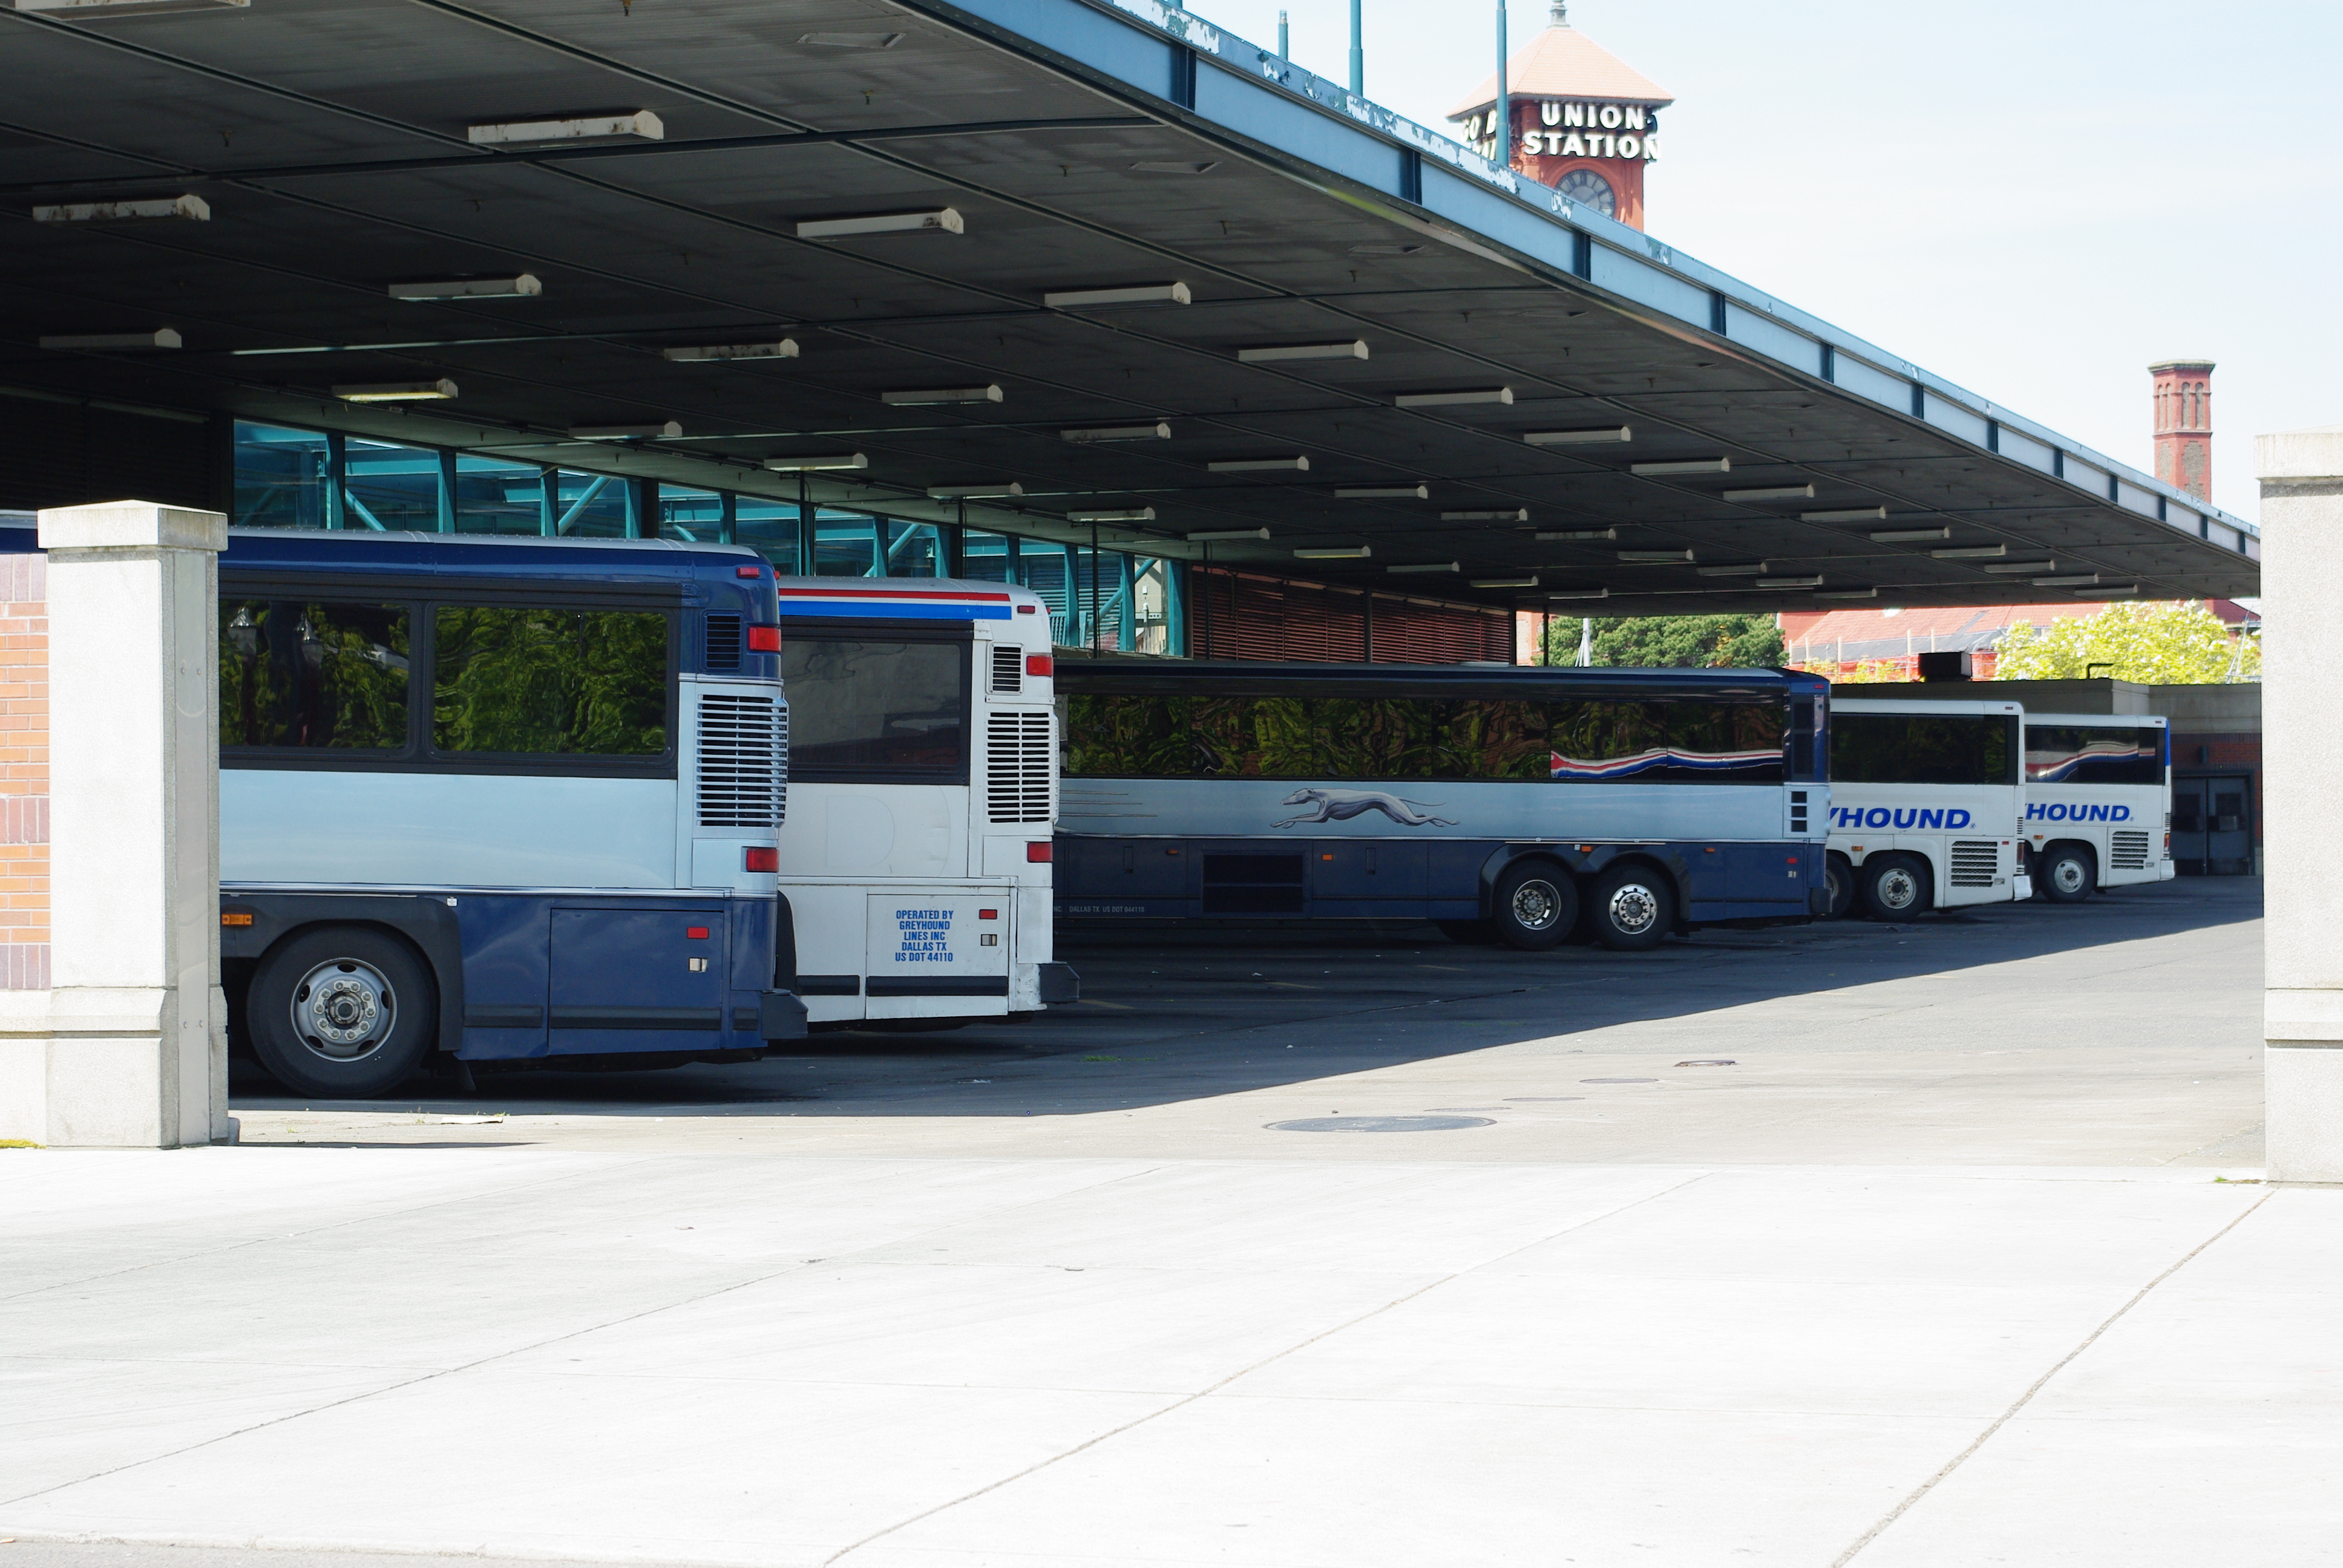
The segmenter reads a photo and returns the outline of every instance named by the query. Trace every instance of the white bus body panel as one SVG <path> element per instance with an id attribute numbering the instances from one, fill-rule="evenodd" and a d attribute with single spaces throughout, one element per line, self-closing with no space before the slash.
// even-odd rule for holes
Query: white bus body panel
<path id="1" fill-rule="evenodd" d="M 1932 870 L 1934 906 L 1945 908 L 2026 900 L 2031 896 L 2031 882 L 2019 867 L 2025 791 L 2020 786 L 1888 784 L 1834 779 L 1830 783 L 1827 849 L 1858 868 L 1875 855 L 1894 851 L 1920 856 Z M 2009 716 L 2018 719 L 2022 745 L 2024 709 L 2016 702 L 1952 702 L 1834 699 L 1833 717 L 1850 714 Z"/>
<path id="2" fill-rule="evenodd" d="M 2162 785 L 2120 785 L 2028 781 L 2026 791 L 2026 837 L 2031 850 L 2037 854 L 2058 841 L 2080 841 L 2093 849 L 2100 887 L 2134 885 L 2172 879 L 2177 874 L 2170 850 L 2171 784 L 2168 765 Z M 2168 720 L 2159 716 L 2027 713 L 2026 724 L 2128 730 L 2168 728 Z"/>

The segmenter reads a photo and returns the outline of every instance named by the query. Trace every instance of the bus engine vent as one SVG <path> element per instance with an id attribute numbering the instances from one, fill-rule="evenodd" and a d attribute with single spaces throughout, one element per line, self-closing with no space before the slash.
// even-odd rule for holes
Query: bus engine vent
<path id="1" fill-rule="evenodd" d="M 1957 887 L 1991 887 L 1995 885 L 1998 864 L 1997 844 L 1994 841 L 1956 840 L 1951 847 L 1950 885 Z"/>
<path id="2" fill-rule="evenodd" d="M 705 618 L 706 667 L 709 671 L 738 671 L 741 667 L 743 648 L 743 617 L 734 614 L 709 614 Z"/>
<path id="3" fill-rule="evenodd" d="M 1052 820 L 1051 781 L 1051 715 L 1048 710 L 998 713 L 989 716 L 986 728 L 986 784 L 988 820 L 996 824 L 1048 824 Z"/>
<path id="4" fill-rule="evenodd" d="M 994 647 L 991 653 L 990 693 L 996 695 L 1013 695 L 1021 693 L 1025 656 L 1023 648 L 1016 647 Z"/>
<path id="5" fill-rule="evenodd" d="M 2143 870 L 2148 866 L 2150 837 L 2146 831 L 2122 830 L 2110 834 L 2110 866 L 2115 869 Z"/>
<path id="6" fill-rule="evenodd" d="M 704 828 L 773 829 L 781 826 L 785 817 L 788 719 L 787 709 L 776 698 L 708 693 L 700 698 L 698 735 L 699 824 Z"/>

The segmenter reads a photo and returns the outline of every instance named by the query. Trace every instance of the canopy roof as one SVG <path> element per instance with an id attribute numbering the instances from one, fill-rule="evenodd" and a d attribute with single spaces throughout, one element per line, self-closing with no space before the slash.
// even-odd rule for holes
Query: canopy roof
<path id="1" fill-rule="evenodd" d="M 1836 594 L 1949 605 L 2087 591 L 2229 597 L 2258 591 L 2251 528 L 1215 29 L 1153 0 L 669 0 L 627 8 L 544 0 L 253 0 L 249 6 L 97 20 L 0 10 L 9 266 L 0 283 L 0 412 L 12 393 L 289 423 L 794 499 L 800 481 L 765 460 L 861 451 L 868 468 L 806 480 L 814 500 L 1089 543 L 1091 512 L 1153 510 L 1100 542 L 1461 600 L 1640 613 L 1811 608 Z M 476 142 L 469 127 L 649 110 L 662 137 Z M 209 217 L 33 222 L 35 206 L 197 197 Z M 528 273 L 537 295 L 408 301 L 399 286 Z M 458 388 L 446 403 L 348 404 L 333 387 L 445 379 Z M 925 230 L 822 237 L 808 219 L 951 210 Z M 185 346 L 148 351 L 37 347 L 40 337 L 169 329 Z M 786 338 L 797 358 L 679 361 L 662 350 Z M 1191 303 L 1113 303 L 1079 291 L 1176 284 Z M 572 430 L 671 421 L 681 433 L 615 446 Z M 1013 482 L 1021 499 L 939 500 L 930 488 Z M 981 401 L 920 406 L 903 393 L 987 387 Z M 1986 568 L 2052 560 L 2056 590 Z M 1342 357 L 1262 357 L 1250 350 L 1334 343 Z M 1612 440 L 1542 445 L 1529 437 L 1598 430 Z M 1268 540 L 1188 539 L 1266 528 Z"/>

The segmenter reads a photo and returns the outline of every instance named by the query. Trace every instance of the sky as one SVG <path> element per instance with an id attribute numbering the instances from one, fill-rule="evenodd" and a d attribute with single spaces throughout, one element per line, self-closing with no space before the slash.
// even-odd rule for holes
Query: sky
<path id="1" fill-rule="evenodd" d="M 1983 0 L 1924 5 L 1908 0 L 1572 0 L 1570 24 L 1671 93 L 1663 160 L 1647 170 L 1647 228 L 1656 238 L 2103 454 L 2152 473 L 2149 363 L 2195 356 L 2215 360 L 2214 503 L 2258 520 L 2252 437 L 2343 421 L 2343 98 L 2333 75 L 2343 56 L 2343 5 L 2258 0 L 2187 5 L 2158 0 Z M 1363 0 L 1367 95 L 1431 127 L 1494 68 L 1496 5 L 1475 0 Z M 1336 81 L 1347 80 L 1349 0 L 1287 0 L 1295 63 Z M 1197 0 L 1188 8 L 1256 45 L 1276 45 L 1275 0 Z M 1515 52 L 1550 23 L 1545 4 L 1513 4 L 1506 15 Z"/>

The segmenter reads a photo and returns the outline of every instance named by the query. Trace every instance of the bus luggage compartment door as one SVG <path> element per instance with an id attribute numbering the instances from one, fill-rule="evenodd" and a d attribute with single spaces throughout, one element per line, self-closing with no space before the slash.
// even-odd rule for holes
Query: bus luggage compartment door
<path id="1" fill-rule="evenodd" d="M 1001 1016 L 1008 1010 L 1009 963 L 1015 909 L 1009 888 L 991 892 L 940 894 L 922 888 L 869 895 L 867 1017 L 877 1018 Z"/>
<path id="2" fill-rule="evenodd" d="M 725 1048 L 723 1002 L 729 982 L 725 921 L 720 910 L 676 908 L 556 910 L 551 913 L 549 986 L 549 1053 L 594 1054 L 635 1050 L 707 1050 Z"/>

